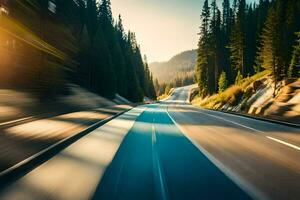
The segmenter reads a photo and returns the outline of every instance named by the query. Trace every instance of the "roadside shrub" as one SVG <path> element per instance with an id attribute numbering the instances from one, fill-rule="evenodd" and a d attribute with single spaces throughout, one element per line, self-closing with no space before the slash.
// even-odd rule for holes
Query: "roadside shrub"
<path id="1" fill-rule="evenodd" d="M 235 83 L 236 85 L 240 85 L 241 84 L 243 80 L 243 76 L 239 70 L 238 73 L 236 77 Z"/>
<path id="2" fill-rule="evenodd" d="M 234 85 L 234 86 L 229 87 L 228 89 L 224 91 L 223 95 L 225 95 L 225 99 L 227 103 L 228 102 L 231 105 L 237 105 L 237 104 L 239 100 L 242 96 L 243 94 L 243 90 L 241 86 Z"/>
<path id="3" fill-rule="evenodd" d="M 206 97 L 204 96 L 196 98 L 193 100 L 193 104 L 199 105 L 200 107 L 209 108 L 213 108 L 218 109 L 222 107 L 227 103 L 231 106 L 235 106 L 236 105 L 242 101 L 245 103 L 253 94 L 255 92 L 253 86 L 253 82 L 269 74 L 270 74 L 270 72 L 266 70 L 254 75 L 253 76 L 238 80 L 239 84 L 233 85 L 223 91 L 213 95 Z M 224 82 L 221 79 L 221 74 L 219 81 L 219 87 L 221 90 L 220 86 L 220 82 Z M 241 105 L 245 107 L 247 105 Z"/>
<path id="4" fill-rule="evenodd" d="M 223 71 L 220 76 L 219 78 L 218 85 L 219 89 L 219 93 L 223 92 L 228 86 L 228 82 L 227 77 L 225 72 Z"/>
<path id="5" fill-rule="evenodd" d="M 245 99 L 249 99 L 254 92 L 254 88 L 251 86 L 249 86 L 249 88 L 248 86 L 244 92 L 243 97 L 243 101 Z"/>
<path id="6" fill-rule="evenodd" d="M 251 84 L 255 81 L 270 73 L 270 72 L 266 70 L 261 72 L 260 72 L 250 77 L 248 77 L 244 79 L 243 80 L 241 84 L 242 88 L 245 89 Z"/>

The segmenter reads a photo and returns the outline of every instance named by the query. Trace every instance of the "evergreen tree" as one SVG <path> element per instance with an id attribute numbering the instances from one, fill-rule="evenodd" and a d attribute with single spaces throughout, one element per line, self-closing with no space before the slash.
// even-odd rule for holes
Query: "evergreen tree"
<path id="1" fill-rule="evenodd" d="M 109 98 L 114 98 L 114 96 L 116 92 L 116 84 L 114 72 L 111 66 L 112 66 L 111 56 L 110 56 L 106 42 L 104 37 L 100 29 L 98 29 L 95 36 L 94 45 L 92 46 L 93 50 L 91 54 L 92 58 L 91 62 L 95 65 L 93 68 L 93 73 L 92 71 L 93 77 L 92 81 L 93 85 L 93 90 L 102 95 Z"/>
<path id="2" fill-rule="evenodd" d="M 233 17 L 235 18 L 237 14 L 238 10 L 238 1 L 240 0 L 233 0 L 233 9 L 232 7 L 233 13 Z"/>
<path id="3" fill-rule="evenodd" d="M 112 17 L 111 6 L 110 0 L 102 0 L 102 1 L 99 7 L 99 19 L 102 30 L 105 36 L 109 51 L 112 58 L 112 69 L 114 72 L 116 83 L 115 83 L 117 87 L 117 92 L 121 95 L 126 96 L 127 92 L 126 87 L 127 83 L 126 74 L 126 70 L 124 56 L 121 50 L 121 48 L 119 42 L 117 38 L 117 33 L 113 25 L 113 21 Z"/>
<path id="4" fill-rule="evenodd" d="M 225 88 L 226 90 L 228 86 L 228 82 L 227 77 L 225 72 L 223 71 L 220 76 L 219 79 L 218 83 L 219 93 L 223 92 L 224 90 L 225 92 Z"/>
<path id="5" fill-rule="evenodd" d="M 133 59 L 134 69 L 136 73 L 139 86 L 142 93 L 144 96 L 146 91 L 144 91 L 145 80 L 144 65 L 141 55 L 140 48 L 137 43 L 137 42 L 136 38 L 135 33 L 131 32 L 129 34 L 128 32 L 128 37 L 130 37 L 130 39 L 132 47 Z"/>
<path id="6" fill-rule="evenodd" d="M 255 60 L 257 48 L 256 42 L 257 38 L 257 34 L 255 17 L 252 4 L 248 7 L 245 18 L 245 23 L 247 24 L 245 27 L 245 72 L 244 76 L 247 75 L 252 75 L 254 74 L 254 70 Z"/>
<path id="7" fill-rule="evenodd" d="M 156 95 L 154 86 L 153 77 L 149 69 L 148 63 L 146 55 L 144 57 L 144 70 L 145 76 L 144 74 L 145 79 L 144 84 L 144 92 L 146 96 L 152 99 L 156 99 Z"/>
<path id="8" fill-rule="evenodd" d="M 243 77 L 240 71 L 239 70 L 236 76 L 235 83 L 236 85 L 240 85 L 242 83 Z"/>
<path id="9" fill-rule="evenodd" d="M 232 71 L 230 65 L 230 60 L 229 55 L 230 57 L 230 52 L 228 48 L 227 48 L 229 44 L 230 40 L 230 36 L 232 31 L 233 21 L 234 23 L 233 16 L 233 12 L 230 6 L 230 1 L 228 0 L 224 0 L 222 4 L 223 8 L 222 22 L 221 35 L 222 38 L 221 43 L 221 54 L 223 57 L 222 56 L 221 70 L 225 72 L 227 75 L 228 80 L 231 84 L 233 82 L 232 79 Z"/>
<path id="10" fill-rule="evenodd" d="M 221 62 L 221 32 L 220 28 L 221 24 L 221 19 L 220 12 L 217 6 L 216 1 L 217 0 L 213 0 L 211 4 L 211 11 L 210 32 L 210 53 L 211 51 L 210 60 L 210 64 L 208 72 L 208 89 L 210 93 L 216 92 L 218 87 L 217 82 L 219 75 L 220 68 Z"/>
<path id="11" fill-rule="evenodd" d="M 294 48 L 293 54 L 290 66 L 289 65 L 289 70 L 288 74 L 289 78 L 296 78 L 300 77 L 300 32 L 297 33 L 298 37 L 297 44 Z"/>
<path id="12" fill-rule="evenodd" d="M 210 10 L 208 2 L 208 0 L 205 0 L 204 3 L 201 16 L 202 21 L 200 33 L 200 37 L 198 45 L 198 49 L 197 54 L 198 54 L 197 59 L 196 73 L 196 77 L 201 94 L 200 92 L 200 94 L 204 96 L 208 94 L 208 78 L 209 58 L 209 30 Z"/>
<path id="13" fill-rule="evenodd" d="M 296 32 L 300 30 L 299 22 L 299 18 L 296 17 L 299 16 L 300 10 L 299 5 L 299 1 L 297 0 L 276 0 L 275 3 L 276 14 L 278 15 L 278 26 L 280 27 L 279 31 L 279 35 L 280 39 L 279 42 L 280 47 L 281 47 L 279 52 L 282 63 L 281 68 L 281 73 L 282 73 L 280 78 L 283 78 L 287 76 L 288 71 L 290 62 L 292 58 L 293 48 L 294 43 L 296 39 L 295 31 Z"/>
<path id="14" fill-rule="evenodd" d="M 132 40 L 131 33 L 130 31 L 126 37 L 126 39 L 124 45 L 124 51 L 126 66 L 126 76 L 128 81 L 127 88 L 128 94 L 127 92 L 127 97 L 130 101 L 135 102 L 141 102 L 143 99 L 143 92 L 140 85 L 136 71 L 135 62 L 135 57 L 133 47 L 135 44 L 133 45 L 134 42 Z"/>
<path id="15" fill-rule="evenodd" d="M 273 78 L 275 82 L 274 92 L 274 96 L 275 94 L 277 83 L 280 79 L 282 62 L 280 58 L 280 44 L 279 39 L 280 41 L 278 21 L 278 16 L 275 9 L 271 8 L 269 11 L 267 20 L 263 31 L 262 40 L 262 47 L 260 52 L 259 55 L 262 61 L 262 66 L 263 68 L 271 71 L 272 73 Z"/>
<path id="16" fill-rule="evenodd" d="M 88 34 L 87 28 L 85 24 L 80 34 L 78 43 L 79 47 L 79 51 L 77 55 L 77 60 L 79 61 L 79 65 L 76 71 L 76 83 L 83 86 L 87 88 L 91 88 L 91 82 L 92 70 L 90 69 L 91 65 L 89 65 L 89 56 L 91 44 Z"/>
<path id="17" fill-rule="evenodd" d="M 224 32 L 226 39 L 230 33 L 231 23 L 231 15 L 230 17 L 231 13 L 230 2 L 229 0 L 223 0 L 222 7 L 223 7 L 222 12 L 223 10 L 222 15 L 222 31 Z"/>
<path id="18" fill-rule="evenodd" d="M 108 26 L 113 24 L 113 21 L 111 8 L 111 4 L 110 0 L 102 0 L 100 5 L 99 8 L 99 20 L 103 23 L 101 24 L 106 25 Z"/>
<path id="19" fill-rule="evenodd" d="M 235 22 L 231 37 L 229 46 L 230 52 L 230 56 L 232 68 L 237 72 L 240 71 L 240 73 L 244 76 L 245 76 L 247 72 L 245 66 L 245 52 L 246 54 L 245 47 L 245 13 L 246 5 L 245 0 L 239 0 L 238 3 L 238 9 L 236 15 L 236 22 Z"/>
<path id="20" fill-rule="evenodd" d="M 153 77 L 152 72 L 150 75 L 150 89 L 149 90 L 150 94 L 150 98 L 154 99 L 155 101 L 157 99 L 156 90 L 155 89 Z"/>
<path id="21" fill-rule="evenodd" d="M 245 0 L 233 0 L 230 8 L 230 0 L 223 0 L 222 7 L 223 7 L 222 16 L 217 7 L 216 0 L 212 0 L 209 8 L 209 1 L 204 1 L 201 17 L 202 21 L 198 46 L 198 53 L 196 69 L 196 77 L 199 87 L 202 96 L 216 92 L 220 86 L 220 73 L 222 70 L 225 74 L 229 84 L 240 84 L 243 78 L 265 69 L 269 70 L 272 73 L 276 89 L 278 81 L 288 77 L 295 77 L 299 76 L 298 72 L 299 52 L 297 45 L 293 50 L 293 45 L 296 38 L 294 33 L 300 30 L 300 21 L 296 19 L 300 18 L 300 1 L 296 0 L 260 0 L 258 5 L 255 3 L 247 5 Z M 183 84 L 186 79 L 176 78 L 173 85 Z M 222 74 L 221 80 L 224 81 L 224 74 Z"/>
<path id="22" fill-rule="evenodd" d="M 269 0 L 260 0 L 258 5 L 256 9 L 256 39 L 256 46 L 257 46 L 256 50 L 257 52 L 260 48 L 261 50 L 262 40 L 261 42 L 262 38 L 259 36 L 261 36 L 263 31 L 264 25 L 265 22 L 267 17 L 269 8 L 270 8 L 270 4 Z M 254 65 L 255 72 L 259 72 L 262 71 L 262 61 L 260 57 L 258 56 L 256 56 L 255 61 L 255 67 Z"/>
<path id="23" fill-rule="evenodd" d="M 88 33 L 90 38 L 91 42 L 93 42 L 93 40 L 98 28 L 98 12 L 97 7 L 96 0 L 87 0 L 87 9 L 86 14 L 87 12 L 87 18 L 86 20 Z"/>

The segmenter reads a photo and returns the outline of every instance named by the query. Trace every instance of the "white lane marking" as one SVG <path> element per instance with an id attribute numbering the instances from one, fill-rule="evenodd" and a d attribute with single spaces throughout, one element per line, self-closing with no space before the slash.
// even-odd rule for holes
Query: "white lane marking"
<path id="1" fill-rule="evenodd" d="M 221 117 L 216 116 L 209 114 L 199 111 L 196 111 L 203 114 L 208 115 L 212 117 L 220 119 L 234 124 L 251 130 L 265 134 L 266 132 L 261 131 L 244 125 L 234 122 L 230 120 L 225 119 Z M 269 136 L 264 136 L 269 139 L 285 145 L 300 151 L 300 147 L 297 146 L 289 143 L 282 140 L 277 139 Z"/>
<path id="2" fill-rule="evenodd" d="M 177 122 L 172 118 L 167 109 L 166 108 L 166 112 L 175 125 L 176 125 L 185 137 L 197 148 L 209 159 L 212 163 L 230 179 L 235 183 L 243 190 L 248 194 L 254 199 L 268 200 L 270 199 L 251 184 L 247 182 L 247 181 L 237 174 L 235 173 L 224 165 L 223 163 L 218 160 L 198 143 L 196 142 L 189 136 L 185 132 Z"/>
<path id="3" fill-rule="evenodd" d="M 272 137 L 268 136 L 265 136 L 268 138 L 279 143 L 286 145 L 299 151 L 300 151 L 300 147 L 297 146 L 286 142 Z"/>
<path id="4" fill-rule="evenodd" d="M 165 183 L 163 176 L 163 171 L 162 173 L 161 165 L 159 157 L 156 146 L 157 146 L 156 130 L 155 127 L 155 120 L 153 117 L 152 126 L 152 138 L 153 154 L 153 158 L 154 170 L 156 167 L 159 181 L 159 194 L 160 199 L 164 200 L 168 200 L 167 195 Z M 152 113 L 153 115 L 153 112 Z"/>
<path id="5" fill-rule="evenodd" d="M 21 118 L 19 119 L 6 122 L 0 123 L 0 126 L 7 125 L 18 122 L 30 119 L 34 118 L 34 116 L 30 116 L 30 117 Z"/>
<path id="6" fill-rule="evenodd" d="M 155 123 L 155 119 L 153 117 L 152 128 L 152 146 L 153 144 L 153 147 L 156 142 L 156 133 L 154 132 L 156 132 L 154 124 Z"/>
<path id="7" fill-rule="evenodd" d="M 196 111 L 205 115 L 206 115 L 219 119 L 223 120 L 224 121 L 229 122 L 231 123 L 247 129 L 251 129 L 250 130 L 262 133 L 266 133 L 264 132 L 259 130 L 245 125 L 229 120 L 225 119 L 224 118 L 213 115 L 199 111 Z"/>

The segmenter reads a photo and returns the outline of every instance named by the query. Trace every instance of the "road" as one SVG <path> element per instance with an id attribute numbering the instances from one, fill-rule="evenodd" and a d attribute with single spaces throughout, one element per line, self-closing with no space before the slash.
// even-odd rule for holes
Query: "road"
<path id="1" fill-rule="evenodd" d="M 196 108 L 187 103 L 188 94 L 190 87 L 177 88 L 170 97 L 161 103 L 139 106 L 111 121 L 71 145 L 49 160 L 0 190 L 0 199 L 126 199 L 231 199 L 300 199 L 300 144 L 299 129 L 230 114 Z"/>

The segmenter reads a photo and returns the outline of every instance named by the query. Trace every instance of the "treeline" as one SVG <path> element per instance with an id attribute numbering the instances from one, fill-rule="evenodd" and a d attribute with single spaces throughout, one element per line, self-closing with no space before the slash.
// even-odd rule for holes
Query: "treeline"
<path id="1" fill-rule="evenodd" d="M 154 62 L 149 64 L 150 68 L 150 70 L 153 74 L 154 78 L 157 78 L 160 83 L 165 82 L 170 82 L 174 80 L 174 78 L 178 77 L 179 76 L 183 76 L 187 73 L 194 72 L 196 62 L 197 52 L 196 50 L 188 50 L 190 51 L 185 51 L 178 54 L 174 56 L 169 60 L 165 62 Z"/>
<path id="2" fill-rule="evenodd" d="M 300 31 L 300 1 L 296 0 L 276 0 L 272 1 L 266 0 L 260 0 L 258 4 L 246 4 L 246 0 L 233 0 L 232 5 L 230 0 L 223 0 L 222 7 L 222 13 L 217 5 L 216 0 L 209 1 L 205 0 L 201 15 L 201 20 L 200 37 L 198 45 L 198 53 L 196 69 L 196 76 L 201 95 L 205 96 L 222 90 L 232 84 L 237 83 L 243 78 L 249 76 L 266 69 L 270 71 L 275 83 L 275 88 L 278 81 L 285 79 L 299 77 L 300 58 L 299 33 L 297 38 L 296 32 Z"/>
<path id="3" fill-rule="evenodd" d="M 195 83 L 195 81 L 194 72 L 186 72 L 185 74 L 179 73 L 181 75 L 177 75 L 175 79 L 172 80 L 174 81 L 159 83 L 158 79 L 155 79 L 154 85 L 157 96 L 162 96 L 160 95 L 168 94 L 171 89 L 174 88 L 190 85 Z"/>
<path id="4" fill-rule="evenodd" d="M 155 99 L 156 96 L 154 88 L 153 79 L 148 67 L 147 60 L 142 58 L 140 48 L 133 32 L 125 33 L 122 22 L 121 16 L 115 21 L 112 16 L 111 5 L 109 0 L 54 0 L 10 0 L 7 4 L 9 11 L 7 18 L 7 22 L 6 29 L 12 29 L 7 37 L 7 41 L 14 41 L 14 48 L 5 45 L 5 53 L 9 50 L 10 54 L 17 56 L 15 62 L 12 61 L 8 64 L 18 66 L 20 70 L 25 72 L 23 77 L 28 77 L 21 85 L 29 87 L 32 86 L 38 89 L 43 96 L 51 96 L 66 86 L 69 81 L 80 85 L 96 93 L 109 98 L 114 98 L 115 92 L 134 102 L 142 101 L 144 96 Z M 21 38 L 19 37 L 20 29 L 14 29 L 15 25 L 20 26 L 23 33 Z M 3 44 L 1 47 L 3 52 Z"/>

